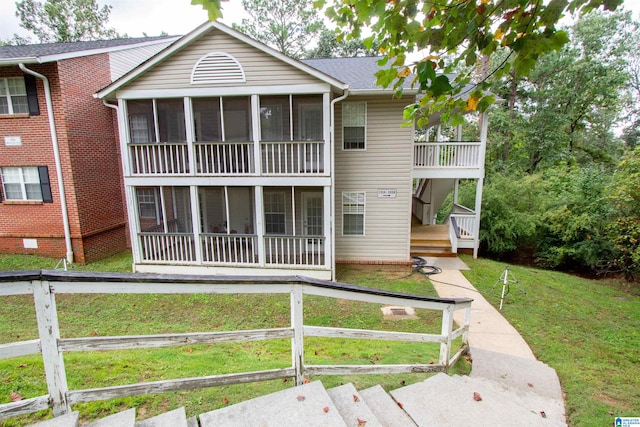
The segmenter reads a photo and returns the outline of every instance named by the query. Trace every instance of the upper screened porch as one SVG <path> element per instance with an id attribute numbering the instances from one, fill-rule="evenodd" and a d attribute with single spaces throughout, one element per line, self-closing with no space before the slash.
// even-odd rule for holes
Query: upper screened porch
<path id="1" fill-rule="evenodd" d="M 260 95 L 242 96 L 168 98 L 162 99 L 139 99 L 123 101 L 121 105 L 125 112 L 126 141 L 123 145 L 126 177 L 201 176 L 329 176 L 329 93 L 321 94 Z"/>
<path id="2" fill-rule="evenodd" d="M 422 129 L 416 128 L 414 143 L 412 177 L 417 179 L 422 178 L 480 178 L 484 176 L 484 160 L 486 149 L 487 124 L 487 114 L 480 114 L 477 118 L 477 124 L 470 121 L 464 125 L 453 127 L 437 125 Z"/>

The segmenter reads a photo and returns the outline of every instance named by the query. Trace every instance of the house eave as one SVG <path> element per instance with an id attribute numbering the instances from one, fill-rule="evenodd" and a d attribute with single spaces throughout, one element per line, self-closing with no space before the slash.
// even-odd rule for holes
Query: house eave
<path id="1" fill-rule="evenodd" d="M 315 77 L 339 90 L 346 90 L 348 85 L 330 76 L 285 55 L 268 46 L 230 28 L 223 24 L 214 21 L 204 23 L 172 44 L 172 45 L 165 49 L 127 73 L 116 81 L 96 93 L 94 97 L 101 98 L 113 97 L 118 90 L 161 62 L 166 58 L 177 52 L 199 38 L 212 29 L 216 29 L 272 56 L 290 65 Z"/>

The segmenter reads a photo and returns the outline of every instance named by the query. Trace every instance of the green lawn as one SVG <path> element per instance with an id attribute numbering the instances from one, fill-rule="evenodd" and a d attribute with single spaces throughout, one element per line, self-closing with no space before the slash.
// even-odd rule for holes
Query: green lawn
<path id="1" fill-rule="evenodd" d="M 615 280 L 588 280 L 565 274 L 511 265 L 512 274 L 518 279 L 506 297 L 503 313 L 521 333 L 539 359 L 557 370 L 565 393 L 569 421 L 572 426 L 610 426 L 614 416 L 640 416 L 640 287 Z M 58 302 L 63 336 L 107 335 L 242 329 L 285 326 L 289 323 L 288 302 L 285 296 L 272 297 L 224 295 L 161 296 L 103 295 L 59 295 Z M 165 349 L 67 354 L 65 358 L 70 387 L 81 388 L 287 366 L 290 360 L 289 342 L 277 341 L 209 346 L 189 346 Z M 127 407 L 137 406 L 143 418 L 184 404 L 191 415 L 290 386 L 291 380 L 258 383 L 75 405 L 87 420 Z M 306 342 L 307 363 L 407 363 L 437 360 L 438 348 L 385 342 L 325 340 L 308 338 Z M 377 305 L 305 296 L 305 324 L 411 331 L 439 332 L 440 314 L 420 311 L 421 321 L 384 322 Z M 38 356 L 0 361 L 0 403 L 8 402 L 10 393 L 15 390 L 28 398 L 46 393 L 41 364 Z M 343 268 L 339 272 L 340 281 L 366 286 L 427 295 L 436 295 L 425 276 L 416 274 L 408 276 L 374 269 Z M 0 342 L 18 341 L 37 337 L 31 297 L 8 297 L 0 305 Z M 501 285 L 496 283 L 506 265 L 488 260 L 463 257 L 472 269 L 464 274 L 496 308 L 499 304 Z M 424 378 L 418 375 L 321 377 L 327 387 L 353 380 L 359 388 L 378 383 L 389 389 Z M 0 255 L 0 270 L 54 268 L 55 260 Z M 131 257 L 125 254 L 88 267 L 95 271 L 129 271 Z M 5 422 L 6 426 L 20 425 L 43 416 L 39 414 Z M 73 266 L 84 270 L 88 266 Z"/>
<path id="2" fill-rule="evenodd" d="M 253 329 L 289 326 L 289 295 L 264 296 L 260 295 L 74 295 L 56 296 L 62 337 L 128 335 Z M 146 349 L 65 354 L 65 364 L 70 390 L 179 378 L 287 367 L 291 362 L 289 339 L 213 345 L 196 345 L 159 349 Z M 175 407 L 186 406 L 188 415 L 193 415 L 290 386 L 293 382 L 280 380 L 257 383 L 180 392 L 75 405 L 85 421 L 135 405 L 143 418 Z M 381 364 L 438 362 L 439 345 L 380 341 L 307 338 L 304 343 L 307 364 Z M 305 324 L 354 328 L 440 333 L 441 312 L 418 310 L 419 320 L 392 321 L 383 319 L 379 305 L 320 297 L 306 296 L 304 302 Z M 27 398 L 46 394 L 42 363 L 38 356 L 0 360 L 0 403 L 10 402 L 10 393 L 16 392 Z M 0 343 L 38 338 L 32 298 L 28 296 L 3 297 L 0 306 Z M 426 295 L 436 295 L 429 281 L 422 274 L 409 276 L 377 270 L 341 269 L 340 280 L 367 286 Z M 424 374 L 319 377 L 327 387 L 350 382 L 361 388 L 380 383 L 388 390 L 426 378 Z M 0 256 L 0 270 L 54 268 L 57 261 L 34 257 Z M 131 257 L 123 254 L 90 266 L 74 266 L 75 270 L 130 271 Z M 46 412 L 5 421 L 3 425 L 15 427 L 50 415 Z M 462 364 L 456 368 L 463 372 L 469 369 Z"/>
<path id="3" fill-rule="evenodd" d="M 601 426 L 612 425 L 614 416 L 640 417 L 640 286 L 615 280 L 589 280 L 561 273 L 511 265 L 510 270 L 519 282 L 510 286 L 510 292 L 505 299 L 503 314 L 521 333 L 539 359 L 557 370 L 566 398 L 566 407 L 570 424 L 574 426 Z M 505 268 L 504 264 L 482 259 L 474 260 L 470 257 L 463 258 L 472 269 L 463 273 L 495 307 L 499 307 L 501 285 L 495 283 Z"/>

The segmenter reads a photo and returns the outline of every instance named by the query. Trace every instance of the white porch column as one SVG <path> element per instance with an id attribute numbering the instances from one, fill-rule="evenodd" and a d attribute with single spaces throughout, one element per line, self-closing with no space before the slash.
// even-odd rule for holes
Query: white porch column
<path id="1" fill-rule="evenodd" d="M 458 204 L 459 194 L 459 181 L 460 181 L 457 177 L 454 182 L 454 196 L 453 201 L 454 205 Z"/>
<path id="2" fill-rule="evenodd" d="M 125 178 L 131 176 L 131 157 L 128 145 L 129 135 L 129 126 L 127 118 L 127 109 L 126 102 L 122 99 L 118 99 L 118 108 L 117 112 L 118 128 L 120 143 L 120 148 L 122 160 L 123 176 Z"/>
<path id="3" fill-rule="evenodd" d="M 256 186 L 254 191 L 255 203 L 256 226 L 256 230 L 258 242 L 259 262 L 259 266 L 266 266 L 265 236 L 264 215 L 263 188 L 263 186 Z"/>
<path id="4" fill-rule="evenodd" d="M 479 178 L 477 182 L 476 191 L 475 207 L 474 238 L 474 244 L 473 257 L 477 258 L 478 254 L 479 242 L 479 234 L 480 226 L 481 208 L 482 196 L 483 182 L 484 178 Z"/>
<path id="5" fill-rule="evenodd" d="M 128 216 L 129 228 L 133 260 L 133 264 L 139 264 L 142 259 L 141 255 L 140 240 L 139 236 L 140 228 L 138 219 L 139 217 L 137 200 L 135 187 L 131 186 L 125 185 L 125 194 Z"/>
<path id="6" fill-rule="evenodd" d="M 194 124 L 190 98 L 185 96 L 184 101 L 184 108 L 185 122 L 186 136 L 188 148 L 187 150 L 188 154 L 188 162 L 190 175 L 195 175 L 197 171 L 196 172 L 195 150 L 194 143 L 195 139 Z"/>
<path id="7" fill-rule="evenodd" d="M 258 95 L 253 95 L 251 96 L 252 128 L 252 132 L 254 152 L 254 167 L 256 175 L 260 176 L 262 173 L 261 148 L 260 145 L 260 110 L 259 99 Z"/>
<path id="8" fill-rule="evenodd" d="M 324 252 L 325 254 L 325 268 L 331 269 L 333 265 L 334 253 L 333 247 L 332 230 L 333 225 L 331 211 L 331 186 L 325 186 L 323 190 L 323 199 L 324 203 L 323 210 L 323 230 L 325 238 Z"/>
<path id="9" fill-rule="evenodd" d="M 190 188 L 191 210 L 192 228 L 192 232 L 194 237 L 194 241 L 196 260 L 197 264 L 202 264 L 203 262 L 202 239 L 200 235 L 201 230 L 200 229 L 201 220 L 200 217 L 200 210 L 198 192 L 198 187 L 193 185 L 188 188 Z"/>

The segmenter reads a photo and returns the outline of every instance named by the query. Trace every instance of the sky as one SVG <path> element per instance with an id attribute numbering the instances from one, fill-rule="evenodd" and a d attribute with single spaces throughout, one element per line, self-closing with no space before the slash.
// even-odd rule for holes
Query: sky
<path id="1" fill-rule="evenodd" d="M 171 35 L 184 35 L 207 20 L 207 13 L 199 6 L 191 6 L 191 0 L 98 0 L 100 5 L 110 4 L 112 9 L 108 26 L 115 28 L 119 33 L 134 37 L 143 36 L 143 32 L 150 36 L 160 35 L 163 31 Z M 15 15 L 15 0 L 0 0 L 0 39 L 10 39 L 14 33 L 23 36 L 29 36 L 28 32 L 19 27 L 19 22 Z M 223 1 L 223 22 L 229 25 L 234 22 L 239 23 L 244 13 L 240 0 Z M 640 0 L 624 0 L 625 9 L 633 11 L 633 15 L 636 20 L 640 20 Z"/>

